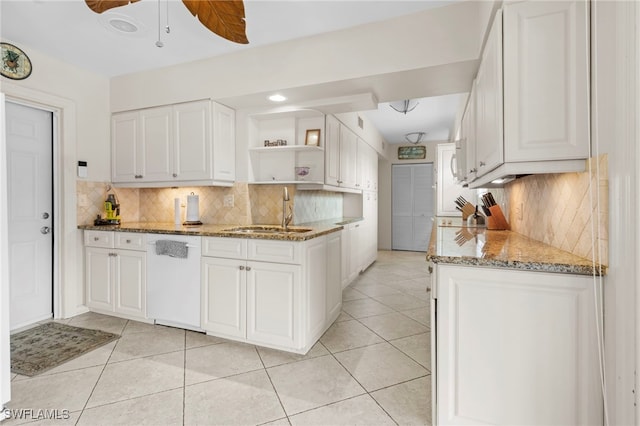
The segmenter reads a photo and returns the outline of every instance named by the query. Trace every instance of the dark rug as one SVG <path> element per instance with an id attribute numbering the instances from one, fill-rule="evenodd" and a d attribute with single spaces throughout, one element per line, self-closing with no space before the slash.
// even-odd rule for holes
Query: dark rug
<path id="1" fill-rule="evenodd" d="M 11 362 L 11 371 L 18 374 L 29 376 L 34 376 L 93 350 L 120 337 L 115 334 L 103 331 L 76 327 L 54 322 L 50 322 L 15 334 L 10 336 Z"/>

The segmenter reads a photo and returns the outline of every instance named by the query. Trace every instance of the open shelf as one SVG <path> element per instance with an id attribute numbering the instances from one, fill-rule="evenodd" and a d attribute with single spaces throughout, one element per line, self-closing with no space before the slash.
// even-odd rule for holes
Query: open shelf
<path id="1" fill-rule="evenodd" d="M 250 151 L 255 152 L 263 153 L 270 152 L 275 152 L 298 151 L 308 151 L 312 152 L 317 151 L 324 151 L 323 147 L 307 145 L 288 145 L 284 146 L 264 147 L 255 147 L 249 148 Z"/>

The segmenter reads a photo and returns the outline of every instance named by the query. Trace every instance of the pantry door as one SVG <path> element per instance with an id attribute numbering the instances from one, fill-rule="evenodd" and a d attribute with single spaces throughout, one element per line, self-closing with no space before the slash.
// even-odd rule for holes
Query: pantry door
<path id="1" fill-rule="evenodd" d="M 392 249 L 397 250 L 420 251 L 426 251 L 431 233 L 434 213 L 433 168 L 432 163 L 422 163 L 424 164 L 392 165 Z"/>
<path id="2" fill-rule="evenodd" d="M 14 103 L 6 102 L 6 150 L 7 154 L 8 218 L 9 226 L 8 235 L 9 255 L 10 319 L 11 329 L 19 328 L 53 316 L 53 205 L 52 146 L 53 117 L 51 112 Z"/>

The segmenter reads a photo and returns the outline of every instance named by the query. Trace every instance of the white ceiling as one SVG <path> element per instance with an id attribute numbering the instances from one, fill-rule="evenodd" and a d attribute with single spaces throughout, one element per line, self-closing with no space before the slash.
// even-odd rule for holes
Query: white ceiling
<path id="1" fill-rule="evenodd" d="M 406 114 L 400 113 L 391 108 L 390 103 L 397 108 L 402 107 L 402 102 L 380 103 L 377 110 L 368 111 L 364 113 L 376 126 L 387 142 L 394 144 L 398 143 L 406 144 L 405 134 L 413 132 L 426 132 L 422 142 L 449 140 L 454 131 L 453 127 L 457 112 L 467 93 L 415 99 L 410 100 L 410 107 L 417 106 Z"/>
<path id="2" fill-rule="evenodd" d="M 245 0 L 246 26 L 250 45 L 241 45 L 222 39 L 202 26 L 179 0 L 145 0 L 110 10 L 100 15 L 91 11 L 82 0 L 0 0 L 0 38 L 35 49 L 60 60 L 105 76 L 110 77 L 178 64 L 289 40 L 388 19 L 454 3 L 462 0 L 437 1 L 433 0 L 349 0 L 345 1 L 313 0 L 274 1 L 270 0 Z M 419 99 L 419 107 L 405 116 L 394 111 L 386 104 L 380 104 L 378 110 L 366 114 L 389 143 L 405 143 L 404 134 L 416 131 L 427 131 L 425 141 L 449 139 L 462 95 L 447 95 Z M 411 82 L 394 81 L 392 85 L 379 85 L 375 79 L 362 78 L 360 82 L 351 82 L 349 86 L 368 85 L 377 88 L 380 99 L 385 100 L 424 95 L 410 93 Z M 121 17 L 137 23 L 142 30 L 137 35 L 124 35 L 115 31 L 104 22 L 111 16 Z M 442 78 L 437 81 L 421 81 L 417 76 L 416 83 L 422 87 L 444 85 L 444 90 L 432 87 L 427 91 L 431 94 L 453 93 L 445 87 L 451 83 Z M 262 94 L 235 99 L 228 99 L 226 103 L 234 107 L 248 107 L 256 98 L 265 99 Z M 158 8 L 161 15 L 161 37 L 164 47 L 158 48 L 155 44 L 158 39 Z M 168 9 L 170 33 L 163 32 Z M 315 91 L 329 93 L 326 87 L 318 86 Z M 395 87 L 396 93 L 384 91 L 383 87 Z M 340 85 L 331 88 L 338 94 Z"/>

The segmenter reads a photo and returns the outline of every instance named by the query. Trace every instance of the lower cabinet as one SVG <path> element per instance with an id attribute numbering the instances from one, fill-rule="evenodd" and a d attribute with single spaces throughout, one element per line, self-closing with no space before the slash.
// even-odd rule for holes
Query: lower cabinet
<path id="1" fill-rule="evenodd" d="M 259 345 L 299 353 L 306 353 L 341 312 L 340 262 L 341 254 L 341 233 L 324 236 L 301 242 L 215 237 L 203 237 L 202 270 L 202 327 L 209 334 Z M 337 260 L 337 264 L 328 264 L 328 258 Z"/>
<path id="2" fill-rule="evenodd" d="M 134 234 L 120 233 L 116 239 L 113 232 L 103 231 L 85 231 L 85 269 L 86 301 L 87 307 L 91 310 L 137 320 L 146 320 L 146 252 L 144 248 L 144 234 Z"/>
<path id="3" fill-rule="evenodd" d="M 432 359 L 436 392 L 434 425 L 489 425 L 544 424 L 584 425 L 602 424 L 603 409 L 599 370 L 596 318 L 601 325 L 603 320 L 595 311 L 593 282 L 591 276 L 445 265 L 437 265 L 435 300 L 436 304 L 436 354 Z"/>

